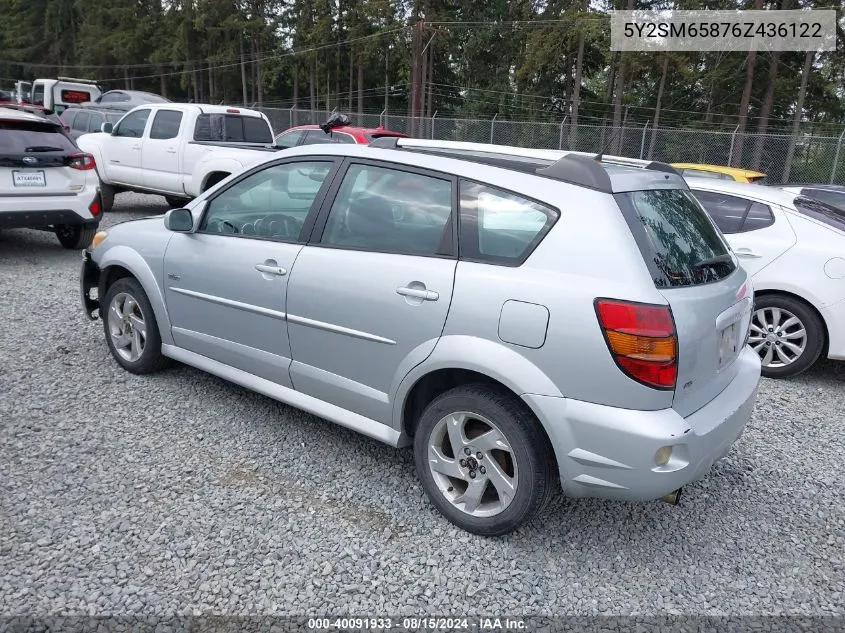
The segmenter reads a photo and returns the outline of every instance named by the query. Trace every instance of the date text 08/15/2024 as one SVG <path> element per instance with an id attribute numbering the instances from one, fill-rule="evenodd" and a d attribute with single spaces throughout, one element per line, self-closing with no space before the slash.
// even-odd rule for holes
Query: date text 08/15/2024
<path id="1" fill-rule="evenodd" d="M 308 618 L 308 629 L 315 631 L 371 630 L 380 631 L 402 630 L 407 631 L 457 631 L 480 630 L 527 630 L 527 624 L 524 619 L 507 617 L 479 617 L 475 618 L 459 617 L 454 618 L 446 617 L 419 617 L 390 618 L 386 617 L 364 617 Z"/>

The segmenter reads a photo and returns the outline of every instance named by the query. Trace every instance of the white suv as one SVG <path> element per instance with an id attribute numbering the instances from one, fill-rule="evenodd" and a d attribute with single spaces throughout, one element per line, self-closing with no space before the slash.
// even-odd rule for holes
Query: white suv
<path id="1" fill-rule="evenodd" d="M 7 108 L 0 108 L 0 229 L 15 228 L 33 228 L 53 230 L 64 248 L 82 249 L 90 244 L 99 223 L 102 209 L 97 174 L 93 157 L 81 151 L 63 131 L 62 126 L 37 115 Z"/>

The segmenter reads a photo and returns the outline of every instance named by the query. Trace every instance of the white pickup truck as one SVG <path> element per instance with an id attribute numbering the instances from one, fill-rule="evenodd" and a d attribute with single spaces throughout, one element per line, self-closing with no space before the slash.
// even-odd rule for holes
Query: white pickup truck
<path id="1" fill-rule="evenodd" d="M 141 105 L 131 110 L 115 124 L 104 123 L 101 132 L 83 135 L 77 141 L 80 149 L 94 155 L 100 180 L 103 210 L 110 211 L 116 192 L 131 191 L 163 195 L 171 206 L 180 207 L 210 187 L 260 159 L 264 152 L 281 150 L 274 146 L 273 132 L 267 117 L 258 111 L 224 106 L 192 104 L 161 103 Z"/>

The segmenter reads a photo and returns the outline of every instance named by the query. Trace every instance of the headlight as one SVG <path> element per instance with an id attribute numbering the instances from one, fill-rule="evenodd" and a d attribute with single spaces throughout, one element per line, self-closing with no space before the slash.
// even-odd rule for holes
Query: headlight
<path id="1" fill-rule="evenodd" d="M 108 234 L 106 231 L 98 231 L 95 235 L 91 243 L 92 248 L 96 247 L 102 243 L 106 238 Z"/>

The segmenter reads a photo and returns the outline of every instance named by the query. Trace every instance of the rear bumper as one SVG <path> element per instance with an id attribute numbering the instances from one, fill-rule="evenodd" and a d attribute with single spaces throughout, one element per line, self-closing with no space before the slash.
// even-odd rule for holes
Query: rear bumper
<path id="1" fill-rule="evenodd" d="M 63 225 L 73 226 L 78 225 L 85 225 L 98 226 L 100 217 L 93 217 L 86 207 L 84 216 L 80 212 L 70 209 L 58 209 L 23 211 L 6 211 L 0 210 L 0 229 L 27 228 L 39 228 L 48 226 Z"/>
<path id="2" fill-rule="evenodd" d="M 524 399 L 541 418 L 555 450 L 565 495 L 576 497 L 600 497 L 640 501 L 656 499 L 704 476 L 715 462 L 726 454 L 742 433 L 754 407 L 760 374 L 760 358 L 747 346 L 737 360 L 739 367 L 736 377 L 717 397 L 686 419 L 672 409 L 645 411 L 623 409 L 562 398 L 524 394 Z M 663 446 L 672 446 L 672 456 L 664 466 L 655 463 L 655 453 Z"/>
<path id="3" fill-rule="evenodd" d="M 845 300 L 841 300 L 826 307 L 820 310 L 822 316 L 827 326 L 828 335 L 829 339 L 828 344 L 828 357 L 837 360 L 845 360 Z"/>

